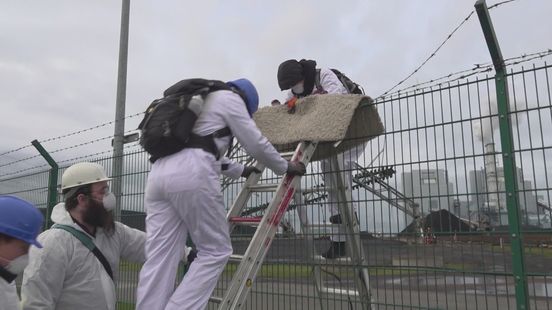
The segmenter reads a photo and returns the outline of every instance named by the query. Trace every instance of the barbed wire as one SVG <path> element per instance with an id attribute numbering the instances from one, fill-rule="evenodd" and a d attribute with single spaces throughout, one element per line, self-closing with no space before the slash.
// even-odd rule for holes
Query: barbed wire
<path id="1" fill-rule="evenodd" d="M 472 10 L 460 23 L 460 24 L 453 29 L 453 30 L 437 48 L 412 72 L 403 79 L 382 94 L 376 97 L 376 99 L 382 99 L 388 94 L 396 88 L 402 84 L 415 74 L 438 53 L 441 48 L 446 44 L 459 29 L 464 26 L 467 21 L 472 17 L 476 10 Z M 487 8 L 490 10 L 500 6 L 501 5 L 512 2 L 516 1 L 518 0 L 507 0 L 495 4 Z"/>
<path id="2" fill-rule="evenodd" d="M 516 1 L 518 0 L 505 0 L 507 1 L 503 1 L 490 6 L 489 8 L 488 6 L 488 10 L 490 10 L 501 5 L 511 2 Z"/>
<path id="3" fill-rule="evenodd" d="M 0 175 L 0 178 L 7 176 L 15 175 L 20 173 L 25 172 L 32 170 L 39 169 L 37 168 L 49 167 L 49 165 L 47 164 L 43 164 L 41 165 L 40 165 L 23 169 L 19 170 L 4 174 Z M 1 178 L 0 181 L 2 181 Z"/>
<path id="4" fill-rule="evenodd" d="M 113 124 L 117 121 L 113 120 L 114 121 L 107 122 L 87 128 L 58 136 L 41 140 L 38 141 L 41 143 L 45 143 L 54 141 L 80 134 L 100 128 Z M 6 155 L 17 152 L 24 149 L 31 147 L 33 145 L 29 144 L 24 146 L 23 146 L 7 151 L 3 153 L 0 153 L 0 157 Z M 136 117 L 144 114 L 146 112 L 140 112 L 130 115 L 126 116 L 121 119 L 128 119 Z M 136 130 L 131 130 L 124 132 L 127 133 L 131 132 Z M 30 157 L 26 160 L 31 159 Z M 34 158 L 39 156 L 35 156 Z"/>
<path id="5" fill-rule="evenodd" d="M 450 73 L 446 75 L 433 79 L 423 82 L 412 85 L 398 90 L 394 92 L 390 93 L 385 96 L 381 96 L 376 99 L 384 99 L 391 96 L 415 90 L 417 91 L 423 89 L 429 88 L 433 86 L 441 84 L 439 81 L 454 82 L 454 81 L 464 79 L 470 76 L 491 71 L 493 70 L 492 65 L 490 67 L 486 66 L 480 66 L 476 64 L 473 68 L 460 71 L 454 73 Z M 423 86 L 425 85 L 431 85 L 429 86 Z"/>
<path id="6" fill-rule="evenodd" d="M 492 63 L 483 63 L 479 64 L 474 64 L 473 68 L 452 73 L 433 79 L 406 87 L 391 93 L 390 93 L 383 97 L 379 97 L 376 99 L 384 99 L 391 96 L 402 94 L 413 91 L 420 91 L 434 87 L 443 84 L 437 82 L 442 81 L 445 83 L 450 83 L 467 78 L 471 76 L 488 72 L 493 71 L 494 67 Z M 534 60 L 543 58 L 552 55 L 552 49 L 547 49 L 547 50 L 508 58 L 504 60 L 505 66 L 509 66 L 516 65 Z"/>
<path id="7" fill-rule="evenodd" d="M 114 120 L 109 122 L 108 122 L 94 126 L 92 127 L 77 131 L 67 134 L 39 141 L 42 143 L 45 143 L 65 138 L 71 136 L 79 134 L 96 129 L 110 125 L 115 123 L 118 120 Z M 133 114 L 125 117 L 120 120 L 132 118 L 143 114 L 146 112 L 138 112 L 140 113 Z"/>
<path id="8" fill-rule="evenodd" d="M 407 80 L 419 71 L 428 61 L 434 57 L 437 53 L 452 37 L 472 16 L 475 12 L 473 9 L 462 21 L 446 38 L 420 65 L 411 73 L 392 87 L 375 99 L 382 98 L 397 87 L 404 83 Z"/>
<path id="9" fill-rule="evenodd" d="M 51 154 L 58 153 L 67 150 L 72 149 L 86 145 L 92 144 L 95 143 L 109 139 L 113 137 L 112 135 L 108 136 L 107 136 L 81 143 L 66 147 L 54 150 L 55 151 L 48 152 Z"/>
<path id="10" fill-rule="evenodd" d="M 546 51 L 538 52 L 530 54 L 524 54 L 520 56 L 508 58 L 504 60 L 505 65 L 515 65 L 533 60 L 537 59 L 541 59 L 548 56 L 552 55 L 552 49 L 547 49 Z"/>
<path id="11" fill-rule="evenodd" d="M 95 143 L 114 137 L 112 136 L 106 136 L 100 138 L 85 142 L 58 149 L 49 152 L 49 154 L 52 154 L 61 152 L 66 150 L 73 149 L 78 147 Z M 40 154 L 39 154 L 27 157 L 17 160 L 0 165 L 0 168 L 3 167 L 9 166 L 36 158 L 41 157 L 43 156 Z"/>
<path id="12" fill-rule="evenodd" d="M 58 164 L 68 163 L 69 162 L 73 162 L 80 159 L 90 158 L 91 157 L 105 154 L 114 152 L 113 151 L 113 149 L 110 149 L 105 151 L 99 152 L 92 154 L 85 155 L 69 159 L 63 160 L 58 162 Z M 122 149 L 127 150 L 131 148 L 139 146 L 139 144 L 135 144 L 131 145 L 127 145 Z"/>
<path id="13" fill-rule="evenodd" d="M 17 152 L 18 151 L 22 150 L 26 148 L 28 148 L 32 146 L 33 145 L 29 144 L 24 146 L 8 151 L 4 152 L 5 153 L 0 153 L 0 156 L 2 156 Z"/>
<path id="14" fill-rule="evenodd" d="M 76 157 L 56 162 L 58 165 L 70 162 L 73 162 L 77 160 L 82 159 L 88 158 L 101 155 L 106 154 L 113 152 L 113 149 L 103 151 L 99 152 Z M 10 176 L 20 174 L 20 173 L 38 169 L 39 168 L 51 167 L 47 164 L 43 164 L 41 165 L 40 165 L 23 169 L 0 175 L 0 178 L 7 176 Z M 139 146 L 139 144 L 135 144 L 131 145 L 128 145 L 123 148 L 125 149 L 130 149 L 130 148 Z M 0 181 L 2 181 L 1 178 Z"/>

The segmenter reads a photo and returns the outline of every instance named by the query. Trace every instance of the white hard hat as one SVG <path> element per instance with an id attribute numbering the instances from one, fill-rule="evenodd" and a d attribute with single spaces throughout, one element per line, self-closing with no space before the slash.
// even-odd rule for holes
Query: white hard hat
<path id="1" fill-rule="evenodd" d="M 82 162 L 73 165 L 66 169 L 66 170 L 62 176 L 61 187 L 62 191 L 66 189 L 99 182 L 111 180 L 112 179 L 107 177 L 104 168 L 100 165 L 96 163 Z"/>

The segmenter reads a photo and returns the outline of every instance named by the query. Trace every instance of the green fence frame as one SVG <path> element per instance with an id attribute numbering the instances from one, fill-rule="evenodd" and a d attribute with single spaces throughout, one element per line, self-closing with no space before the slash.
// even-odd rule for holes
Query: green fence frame
<path id="1" fill-rule="evenodd" d="M 500 136 L 501 138 L 504 173 L 507 201 L 507 205 L 509 224 L 509 230 L 512 241 L 513 270 L 515 281 L 517 305 L 517 309 L 524 310 L 529 308 L 529 304 L 523 245 L 523 236 L 520 221 L 519 206 L 517 193 L 518 189 L 515 169 L 516 165 L 514 153 L 513 133 L 512 132 L 508 82 L 503 57 L 487 6 L 485 0 L 477 0 L 475 6 L 496 73 L 495 78 L 496 91 L 499 119 Z"/>

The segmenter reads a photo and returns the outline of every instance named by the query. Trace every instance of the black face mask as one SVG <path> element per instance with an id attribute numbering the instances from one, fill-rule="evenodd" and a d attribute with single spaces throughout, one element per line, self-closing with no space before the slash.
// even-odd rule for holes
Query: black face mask
<path id="1" fill-rule="evenodd" d="M 86 223 L 95 227 L 105 227 L 110 217 L 108 211 L 104 208 L 103 203 L 99 202 L 95 199 L 89 198 L 88 202 L 88 206 L 86 210 L 83 215 L 83 221 Z"/>

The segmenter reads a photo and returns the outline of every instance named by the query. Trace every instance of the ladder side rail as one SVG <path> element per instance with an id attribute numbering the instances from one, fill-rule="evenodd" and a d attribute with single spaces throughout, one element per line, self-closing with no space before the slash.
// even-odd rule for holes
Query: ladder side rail
<path id="1" fill-rule="evenodd" d="M 335 154 L 331 158 L 331 165 L 337 168 L 336 174 L 338 201 L 337 201 L 339 210 L 342 216 L 342 220 L 347 232 L 347 247 L 353 264 L 359 268 L 359 275 L 354 277 L 361 303 L 365 304 L 367 307 L 371 307 L 371 298 L 369 276 L 367 268 L 367 262 L 363 251 L 362 242 L 360 238 L 359 224 L 349 205 L 352 201 L 351 192 L 347 187 L 344 181 L 343 168 L 340 164 Z"/>
<path id="2" fill-rule="evenodd" d="M 256 231 L 250 244 L 247 249 L 242 261 L 237 269 L 221 303 L 218 309 L 240 309 L 243 305 L 257 273 L 260 268 L 269 249 L 278 227 L 299 184 L 300 176 L 291 176 L 286 174 L 279 186 L 271 202 L 267 208 L 259 226 Z M 294 155 L 291 161 L 300 160 L 307 165 L 316 147 L 316 143 L 311 143 L 301 142 L 297 147 Z"/>

